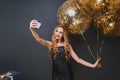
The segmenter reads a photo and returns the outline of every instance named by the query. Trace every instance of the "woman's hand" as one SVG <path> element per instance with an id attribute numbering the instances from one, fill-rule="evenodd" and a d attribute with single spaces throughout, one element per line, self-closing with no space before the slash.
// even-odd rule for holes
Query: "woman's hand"
<path id="1" fill-rule="evenodd" d="M 41 22 L 40 24 L 37 20 L 32 20 L 30 23 L 30 29 L 33 28 L 39 28 L 41 26 Z"/>
<path id="2" fill-rule="evenodd" d="M 101 59 L 102 58 L 98 58 L 94 65 L 94 67 L 95 69 L 98 65 Z"/>

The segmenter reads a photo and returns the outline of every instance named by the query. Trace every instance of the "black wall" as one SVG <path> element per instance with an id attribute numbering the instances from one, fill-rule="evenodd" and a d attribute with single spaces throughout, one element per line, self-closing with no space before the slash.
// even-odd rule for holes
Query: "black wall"
<path id="1" fill-rule="evenodd" d="M 2 73 L 13 70 L 16 71 L 21 71 L 22 73 L 22 80 L 52 80 L 51 77 L 51 64 L 49 60 L 49 54 L 47 49 L 36 42 L 32 36 L 29 30 L 29 23 L 32 19 L 36 19 L 42 23 L 42 24 L 41 28 L 37 30 L 38 32 L 44 39 L 51 40 L 52 31 L 57 24 L 56 18 L 56 14 L 58 9 L 66 0 L 4 0 L 0 0 L 0 73 Z M 120 67 L 119 63 L 120 43 L 120 39 L 119 37 L 113 38 L 106 38 L 105 36 L 105 42 L 103 46 L 102 52 L 99 54 L 102 58 L 101 64 L 103 65 L 102 69 L 94 69 L 88 68 L 79 64 L 78 64 L 74 61 L 73 60 L 71 64 L 73 69 L 75 80 L 119 80 L 119 73 L 120 69 L 118 68 Z M 83 39 L 80 35 L 76 36 L 70 35 L 71 45 L 72 43 L 73 48 L 78 55 L 80 57 L 92 63 L 94 63 L 94 61 L 89 52 Z M 96 43 L 96 33 L 92 24 L 89 29 L 85 34 L 89 43 L 92 47 L 94 50 Z"/>

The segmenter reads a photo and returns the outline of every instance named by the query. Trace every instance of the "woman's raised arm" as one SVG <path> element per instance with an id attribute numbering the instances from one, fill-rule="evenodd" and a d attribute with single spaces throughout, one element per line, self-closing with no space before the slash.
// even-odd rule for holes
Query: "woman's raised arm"
<path id="1" fill-rule="evenodd" d="M 50 48 L 50 47 L 52 44 L 52 42 L 45 40 L 39 36 L 35 29 L 35 25 L 36 27 L 38 25 L 38 21 L 36 20 L 32 20 L 30 23 L 30 28 L 29 28 L 33 36 L 37 42 L 46 47 Z"/>

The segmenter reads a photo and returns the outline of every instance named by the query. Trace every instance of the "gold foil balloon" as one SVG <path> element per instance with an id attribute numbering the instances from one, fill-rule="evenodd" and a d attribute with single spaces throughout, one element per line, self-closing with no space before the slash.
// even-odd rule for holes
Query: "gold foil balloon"
<path id="1" fill-rule="evenodd" d="M 83 10 L 84 10 L 86 14 L 91 16 L 94 17 L 95 17 L 108 14 L 115 13 L 119 8 L 120 10 L 120 0 L 77 0 L 79 4 L 80 8 L 81 6 Z"/>
<path id="2" fill-rule="evenodd" d="M 108 1 L 109 0 L 76 0 L 79 2 L 79 6 L 81 6 L 83 10 L 84 10 L 86 14 L 91 16 L 94 17 L 102 15 L 106 12 L 106 8 Z"/>
<path id="3" fill-rule="evenodd" d="M 118 12 L 120 9 L 120 0 L 108 0 L 107 9 L 107 13 L 105 14 L 109 14 Z"/>
<path id="4" fill-rule="evenodd" d="M 112 15 L 103 16 L 96 18 L 94 21 L 95 26 L 98 31 L 105 36 L 112 37 L 120 36 L 120 14 L 110 14 Z"/>
<path id="5" fill-rule="evenodd" d="M 75 0 L 68 0 L 62 4 L 58 10 L 57 14 L 58 24 L 65 25 L 65 26 L 68 31 L 69 32 L 73 34 L 81 34 L 85 32 L 89 27 L 91 22 L 91 18 L 89 16 L 85 15 L 83 11 L 81 9 L 77 3 L 77 1 Z"/>

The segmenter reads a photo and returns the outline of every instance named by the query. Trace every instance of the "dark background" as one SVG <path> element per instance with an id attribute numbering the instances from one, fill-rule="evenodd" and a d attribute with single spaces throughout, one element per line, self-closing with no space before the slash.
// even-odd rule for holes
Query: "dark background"
<path id="1" fill-rule="evenodd" d="M 51 77 L 51 63 L 49 60 L 49 56 L 48 49 L 38 44 L 34 39 L 31 34 L 29 30 L 29 23 L 32 19 L 36 19 L 42 23 L 42 24 L 41 28 L 37 30 L 38 32 L 41 36 L 42 37 L 47 40 L 51 40 L 52 33 L 54 28 L 57 24 L 56 14 L 58 9 L 66 0 L 4 0 L 0 0 L 0 72 L 1 74 L 8 71 L 18 71 L 22 72 L 22 80 L 52 80 Z M 92 69 L 76 63 L 73 59 L 71 63 L 75 79 L 76 80 L 120 80 L 119 74 L 120 70 L 119 59 L 120 61 L 119 53 L 120 55 L 120 37 L 112 38 L 105 37 L 104 42 L 105 40 L 101 53 L 99 54 L 102 58 L 101 63 L 103 67 L 100 69 Z M 86 44 L 81 36 L 79 35 L 76 36 L 70 35 L 71 45 L 72 45 L 74 50 L 77 54 L 80 57 L 92 63 L 94 63 L 95 62 L 91 56 L 90 53 L 87 48 Z M 96 44 L 96 32 L 93 26 L 93 24 L 91 24 L 90 28 L 87 30 L 85 34 L 89 44 L 91 48 L 95 50 Z"/>

